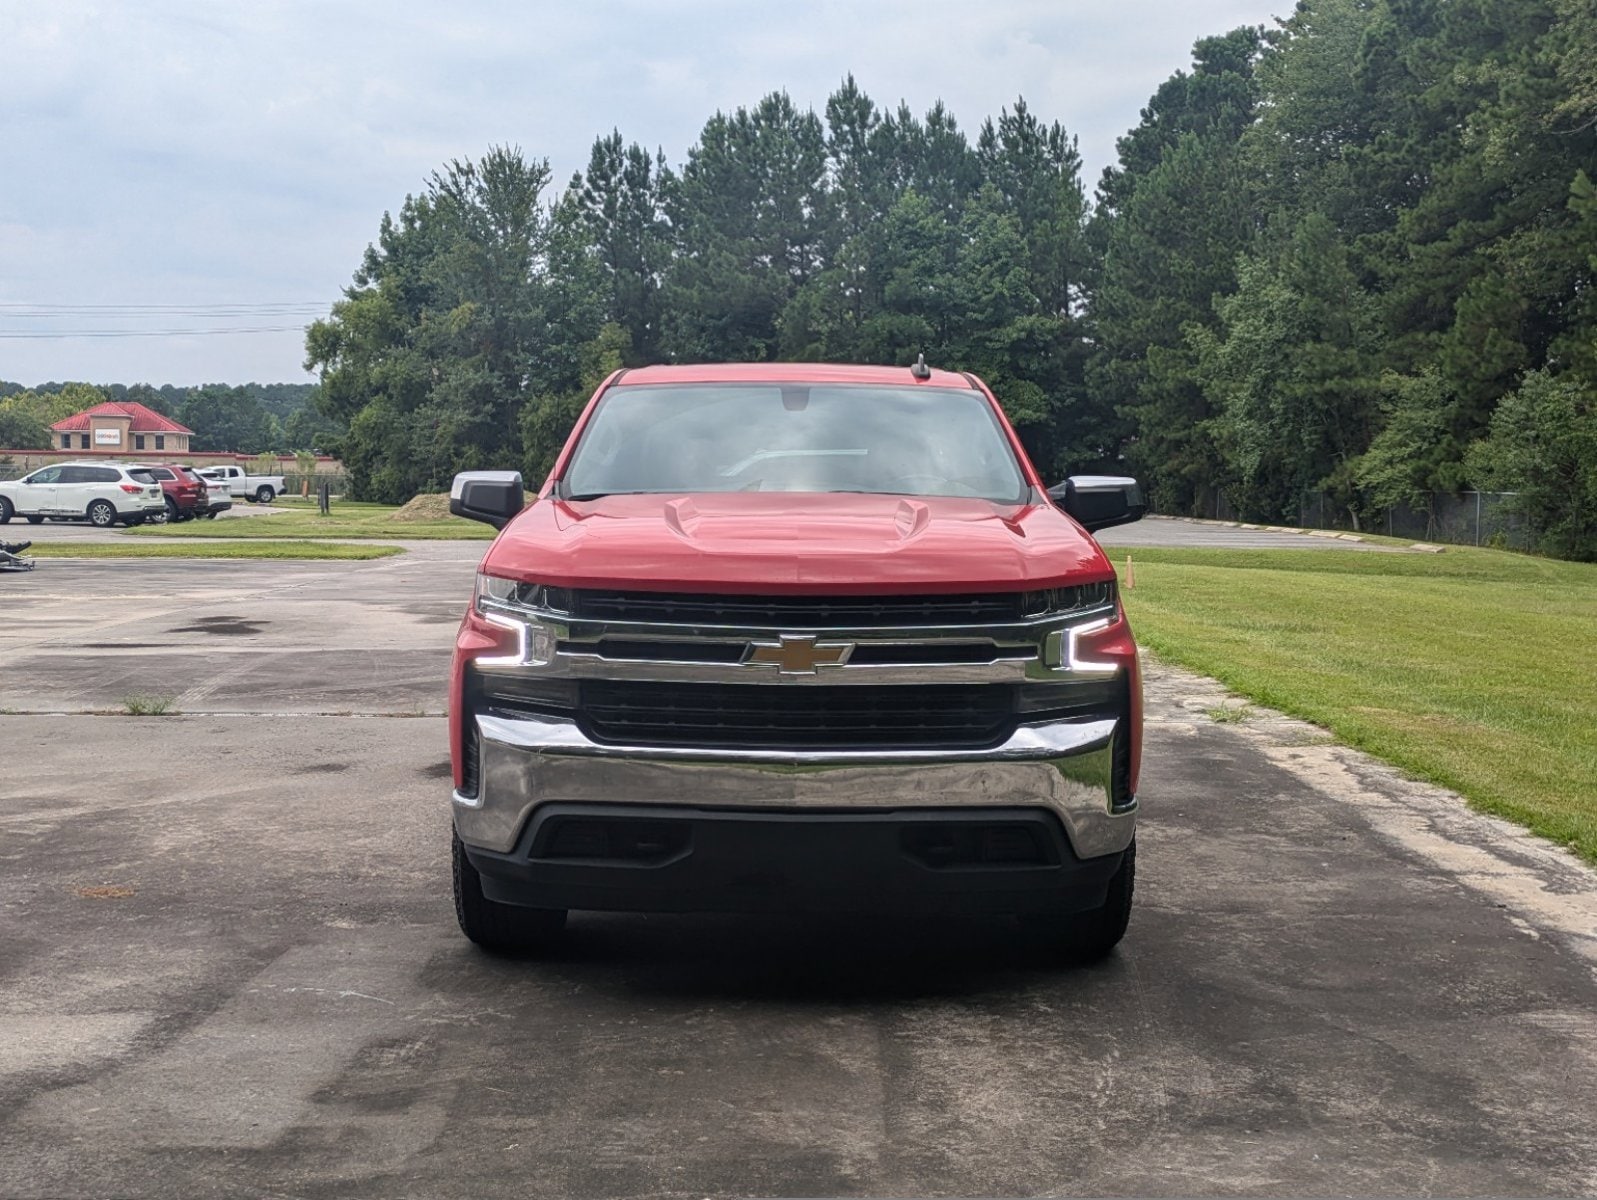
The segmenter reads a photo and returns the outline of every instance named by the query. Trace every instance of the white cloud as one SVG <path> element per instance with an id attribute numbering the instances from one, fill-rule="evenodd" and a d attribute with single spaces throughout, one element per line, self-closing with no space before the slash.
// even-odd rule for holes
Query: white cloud
<path id="1" fill-rule="evenodd" d="M 507 142 L 550 160 L 560 184 L 585 163 L 591 139 L 614 128 L 679 163 L 707 117 L 780 89 L 817 111 L 846 73 L 884 108 L 905 100 L 918 112 L 943 98 L 968 132 L 1022 94 L 1036 113 L 1079 134 L 1089 186 L 1155 86 L 1187 61 L 1195 38 L 1266 19 L 1287 0 L 987 0 L 814 1 L 780 6 L 739 0 L 595 0 L 583 5 L 488 0 L 460 5 L 272 0 L 225 6 L 186 0 L 120 5 L 58 0 L 0 11 L 0 146 L 7 148 L 0 192 L 0 301 L 56 304 L 332 301 L 348 280 L 383 211 L 394 209 L 443 162 Z M 164 339 L 0 341 L 0 378 L 176 382 L 302 378 L 297 334 Z M 0 314 L 0 331 L 21 325 Z"/>

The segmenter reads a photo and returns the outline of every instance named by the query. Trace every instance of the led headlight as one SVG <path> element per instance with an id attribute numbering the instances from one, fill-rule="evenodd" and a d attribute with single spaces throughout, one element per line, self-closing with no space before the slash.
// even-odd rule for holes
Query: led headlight
<path id="1" fill-rule="evenodd" d="M 1117 673 L 1118 664 L 1097 658 L 1087 644 L 1094 636 L 1111 627 L 1120 614 L 1116 581 L 1111 579 L 1094 583 L 1049 589 L 1026 594 L 1028 616 L 1064 617 L 1071 621 L 1066 626 L 1049 632 L 1044 639 L 1042 653 L 1043 664 L 1055 670 L 1067 670 L 1079 678 L 1101 677 Z"/>
<path id="2" fill-rule="evenodd" d="M 1116 582 L 1111 579 L 1094 583 L 1037 590 L 1024 593 L 1022 601 L 1023 613 L 1028 618 L 1075 615 L 1100 610 L 1114 610 L 1117 598 Z"/>
<path id="3" fill-rule="evenodd" d="M 484 667 L 507 666 L 542 666 L 551 662 L 556 652 L 557 635 L 554 629 L 527 610 L 536 609 L 549 610 L 546 601 L 548 588 L 478 572 L 474 601 L 474 609 L 486 622 L 516 634 L 516 650 L 508 655 L 475 659 L 478 665 Z"/>
<path id="4" fill-rule="evenodd" d="M 570 590 L 495 576 L 479 572 L 477 576 L 476 596 L 478 611 L 483 612 L 485 606 L 500 605 L 519 609 L 556 614 L 569 613 L 571 606 Z"/>

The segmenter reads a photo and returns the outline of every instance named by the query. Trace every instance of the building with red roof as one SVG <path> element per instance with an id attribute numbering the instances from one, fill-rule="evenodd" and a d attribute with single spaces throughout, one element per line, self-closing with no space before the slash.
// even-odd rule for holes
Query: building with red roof
<path id="1" fill-rule="evenodd" d="M 98 452 L 113 455 L 156 451 L 187 455 L 193 431 L 140 403 L 106 401 L 51 425 L 52 436 L 58 449 Z"/>
<path id="2" fill-rule="evenodd" d="M 52 463 L 93 459 L 166 464 L 177 463 L 198 467 L 229 465 L 249 466 L 267 457 L 240 453 L 190 450 L 193 430 L 141 404 L 129 401 L 101 403 L 51 425 L 50 447 L 7 448 L 0 445 L 0 479 L 11 479 Z M 291 475 L 293 485 L 309 491 L 304 463 L 294 454 L 275 454 L 275 469 L 261 473 Z M 342 475 L 343 464 L 328 455 L 315 456 L 314 477 Z"/>

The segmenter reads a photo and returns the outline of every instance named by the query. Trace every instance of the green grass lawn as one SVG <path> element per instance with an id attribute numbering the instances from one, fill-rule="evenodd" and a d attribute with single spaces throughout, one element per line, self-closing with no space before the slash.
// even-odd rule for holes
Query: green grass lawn
<path id="1" fill-rule="evenodd" d="M 259 539 L 247 541 L 224 541 L 207 539 L 193 544 L 140 542 L 121 540 L 114 542 L 59 542 L 37 543 L 26 554 L 42 559 L 55 558 L 96 559 L 119 558 L 253 559 L 337 560 L 367 560 L 405 553 L 402 547 L 385 545 L 356 545 L 332 542 Z"/>
<path id="2" fill-rule="evenodd" d="M 313 505 L 295 504 L 291 512 L 242 518 L 225 518 L 141 527 L 128 531 L 132 537 L 146 536 L 209 539 L 302 539 L 313 538 L 429 540 L 490 540 L 496 532 L 486 524 L 450 517 L 434 520 L 393 520 L 396 507 L 337 501 L 328 516 L 322 516 Z"/>
<path id="3" fill-rule="evenodd" d="M 1134 550 L 1135 588 L 1123 594 L 1140 642 L 1164 659 L 1216 678 L 1245 697 L 1310 721 L 1417 776 L 1454 789 L 1484 810 L 1516 821 L 1597 863 L 1597 565 L 1566 563 L 1486 550 L 1453 548 L 1441 555 L 1315 550 L 1248 551 Z M 1111 552 L 1123 576 L 1127 550 Z"/>

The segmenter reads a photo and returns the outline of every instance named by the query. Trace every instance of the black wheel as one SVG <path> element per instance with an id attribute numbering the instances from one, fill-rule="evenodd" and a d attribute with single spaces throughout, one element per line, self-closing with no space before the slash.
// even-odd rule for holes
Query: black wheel
<path id="1" fill-rule="evenodd" d="M 181 516 L 176 502 L 169 496 L 164 499 L 166 519 L 169 523 L 175 523 L 181 519 Z"/>
<path id="2" fill-rule="evenodd" d="M 33 515 L 31 514 L 26 516 L 27 522 L 32 525 L 38 525 L 42 523 L 45 518 L 41 515 Z"/>
<path id="3" fill-rule="evenodd" d="M 1058 952 L 1067 962 L 1078 964 L 1097 962 L 1110 954 L 1126 933 L 1133 902 L 1136 846 L 1134 840 L 1125 852 L 1121 866 L 1109 883 L 1105 904 L 1097 908 L 1068 916 L 1051 930 L 1051 937 Z M 1051 924 L 1060 918 L 1050 918 Z"/>
<path id="4" fill-rule="evenodd" d="M 0 497 L 0 524 L 8 524 L 14 514 L 14 508 L 10 501 L 4 497 Z"/>
<path id="5" fill-rule="evenodd" d="M 270 504 L 275 497 L 275 491 L 268 485 L 262 485 L 255 491 L 255 497 L 256 501 L 262 504 Z"/>
<path id="6" fill-rule="evenodd" d="M 457 920 L 462 931 L 469 940 L 492 953 L 530 953 L 548 950 L 555 944 L 566 922 L 567 911 L 555 909 L 536 909 L 498 903 L 483 896 L 480 875 L 470 863 L 458 834 L 452 831 L 453 888 Z"/>
<path id="7" fill-rule="evenodd" d="M 100 528 L 108 528 L 114 524 L 117 518 L 116 510 L 110 502 L 105 500 L 98 500 L 91 503 L 88 507 L 86 516 L 91 524 Z"/>

